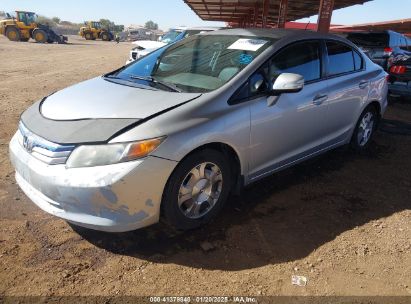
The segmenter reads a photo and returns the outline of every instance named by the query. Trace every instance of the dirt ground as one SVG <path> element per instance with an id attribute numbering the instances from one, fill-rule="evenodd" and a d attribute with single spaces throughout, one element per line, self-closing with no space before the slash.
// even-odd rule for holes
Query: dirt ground
<path id="1" fill-rule="evenodd" d="M 257 183 L 245 191 L 241 198 L 233 197 L 215 222 L 207 227 L 192 232 L 172 234 L 161 224 L 134 232 L 119 234 L 108 234 L 77 228 L 40 210 L 17 187 L 8 157 L 8 143 L 17 126 L 20 113 L 36 100 L 55 91 L 119 67 L 126 61 L 131 45 L 126 43 L 87 42 L 71 36 L 69 45 L 42 45 L 34 43 L 13 43 L 0 36 L 0 295 L 248 295 L 411 295 L 411 135 L 404 131 L 411 126 L 411 102 L 396 103 L 390 106 L 386 116 L 393 124 L 385 122 L 382 130 L 377 133 L 369 152 L 359 155 L 345 148 L 341 148 Z M 291 278 L 294 274 L 306 276 L 309 281 L 305 287 L 291 285 Z M 398 120 L 403 122 L 402 128 L 398 128 Z"/>

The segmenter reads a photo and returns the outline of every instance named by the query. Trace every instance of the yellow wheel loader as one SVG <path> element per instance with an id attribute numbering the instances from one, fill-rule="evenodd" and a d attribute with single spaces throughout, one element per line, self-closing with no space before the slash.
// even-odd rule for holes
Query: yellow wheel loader
<path id="1" fill-rule="evenodd" d="M 87 40 L 92 40 L 101 39 L 104 41 L 109 41 L 113 40 L 114 36 L 110 31 L 109 29 L 102 28 L 101 24 L 100 22 L 92 21 L 87 21 L 89 22 L 85 22 L 85 26 L 80 28 L 79 35 L 83 37 Z"/>
<path id="2" fill-rule="evenodd" d="M 6 19 L 0 20 L 0 33 L 6 36 L 9 40 L 14 41 L 23 41 L 27 42 L 31 38 L 40 43 L 51 43 L 55 42 L 59 43 L 64 43 L 67 41 L 67 37 L 61 35 L 57 35 L 49 26 L 40 24 L 37 21 L 37 16 L 34 12 L 20 11 L 16 11 L 16 17 L 11 17 L 8 13 Z"/>

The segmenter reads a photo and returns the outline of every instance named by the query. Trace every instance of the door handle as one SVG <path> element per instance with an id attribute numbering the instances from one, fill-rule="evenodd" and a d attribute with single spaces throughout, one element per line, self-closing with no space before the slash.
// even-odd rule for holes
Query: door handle
<path id="1" fill-rule="evenodd" d="M 313 100 L 313 104 L 316 105 L 320 105 L 325 101 L 328 99 L 328 95 L 323 94 L 319 94 L 315 96 Z"/>
<path id="2" fill-rule="evenodd" d="M 364 81 L 360 81 L 359 86 L 360 89 L 365 89 L 368 85 L 368 81 L 366 80 L 362 80 Z"/>

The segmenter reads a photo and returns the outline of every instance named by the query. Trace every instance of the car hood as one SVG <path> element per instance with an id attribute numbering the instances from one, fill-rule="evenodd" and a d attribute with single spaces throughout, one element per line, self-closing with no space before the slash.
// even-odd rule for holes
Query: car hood
<path id="1" fill-rule="evenodd" d="M 181 93 L 147 89 L 118 84 L 106 80 L 102 77 L 96 78 L 82 82 L 52 94 L 43 101 L 40 111 L 43 116 L 49 119 L 56 120 L 104 119 L 131 118 L 143 119 L 194 99 L 202 95 L 197 93 Z"/>
<path id="2" fill-rule="evenodd" d="M 166 45 L 166 43 L 157 41 L 141 40 L 143 41 L 135 41 L 131 43 L 145 49 L 156 49 L 161 47 L 165 45 Z"/>

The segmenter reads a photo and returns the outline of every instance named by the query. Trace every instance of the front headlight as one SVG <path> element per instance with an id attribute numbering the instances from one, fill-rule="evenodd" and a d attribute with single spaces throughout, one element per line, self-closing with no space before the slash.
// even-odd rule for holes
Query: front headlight
<path id="1" fill-rule="evenodd" d="M 99 145 L 82 145 L 76 148 L 71 154 L 66 164 L 67 168 L 99 166 L 113 164 L 138 159 L 146 156 L 157 148 L 165 138 L 158 138 L 134 142 Z"/>

